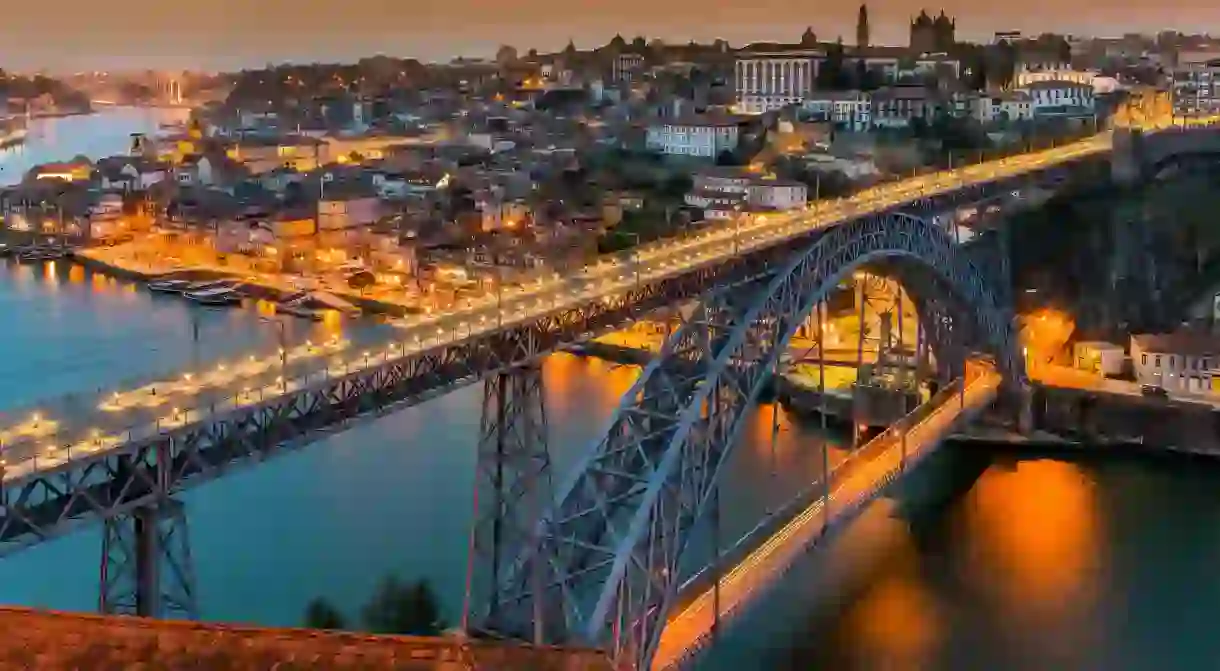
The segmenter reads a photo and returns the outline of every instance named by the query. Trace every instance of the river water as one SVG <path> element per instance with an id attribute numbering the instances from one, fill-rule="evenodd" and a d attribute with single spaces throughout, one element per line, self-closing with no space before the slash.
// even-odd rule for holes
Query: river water
<path id="1" fill-rule="evenodd" d="M 880 503 L 826 552 L 815 553 L 722 639 L 709 667 L 745 669 L 1211 669 L 1220 652 L 1210 621 L 1220 613 L 1220 582 L 1212 577 L 1220 561 L 1220 470 L 1206 462 L 996 454 L 957 449 L 936 457 L 906 495 Z M 203 617 L 207 619 L 296 625 L 307 600 L 321 594 L 353 615 L 383 574 L 429 578 L 440 592 L 449 621 L 456 619 L 463 588 L 481 390 L 472 386 L 344 433 L 185 493 Z M 278 334 L 252 310 L 196 311 L 202 337 L 198 349 L 190 340 L 193 307 L 62 263 L 48 266 L 0 266 L 0 308 L 7 317 L 0 333 L 0 407 L 26 406 L 42 397 L 114 383 L 123 378 L 184 366 L 251 347 L 273 347 Z M 820 435 L 814 429 L 781 413 L 781 429 L 772 452 L 770 407 L 760 408 L 733 459 L 725 506 L 726 535 L 749 528 L 763 510 L 818 473 Z M 0 602 L 90 611 L 96 603 L 100 535 L 96 526 L 0 560 Z M 637 371 L 592 360 L 556 355 L 544 365 L 552 448 L 560 473 L 594 439 Z M 21 153 L 0 157 L 4 176 L 43 161 L 123 151 L 132 132 L 155 132 L 159 116 L 147 111 L 119 110 L 107 114 L 45 121 Z M 334 327 L 376 338 L 376 326 L 348 324 Z M 319 326 L 294 326 L 289 338 L 303 340 Z"/>

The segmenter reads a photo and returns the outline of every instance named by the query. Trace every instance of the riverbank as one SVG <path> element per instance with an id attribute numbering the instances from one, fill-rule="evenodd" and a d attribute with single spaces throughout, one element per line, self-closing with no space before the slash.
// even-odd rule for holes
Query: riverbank
<path id="1" fill-rule="evenodd" d="M 28 116 L 32 120 L 55 119 L 61 118 L 83 116 L 89 116 L 98 112 L 93 109 L 85 110 L 55 111 L 34 113 Z"/>
<path id="2" fill-rule="evenodd" d="M 241 282 L 254 290 L 255 297 L 270 300 L 279 300 L 292 294 L 298 293 L 303 290 L 284 280 L 277 280 L 266 275 L 205 266 L 168 266 L 127 259 L 118 260 L 106 254 L 104 248 L 82 248 L 71 253 L 73 260 L 92 271 L 121 279 L 145 283 L 161 279 L 177 278 L 207 280 L 230 280 Z M 412 307 L 325 287 L 321 289 L 359 308 L 367 313 L 399 317 L 414 313 Z"/>

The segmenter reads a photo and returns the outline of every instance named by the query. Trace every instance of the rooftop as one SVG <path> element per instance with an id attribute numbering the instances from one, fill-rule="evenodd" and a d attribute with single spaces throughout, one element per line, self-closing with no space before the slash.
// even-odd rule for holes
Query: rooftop
<path id="1" fill-rule="evenodd" d="M 1137 348 L 1148 353 L 1179 354 L 1189 356 L 1213 356 L 1220 355 L 1220 337 L 1206 332 L 1187 330 L 1166 334 L 1137 334 L 1131 336 L 1133 350 Z"/>

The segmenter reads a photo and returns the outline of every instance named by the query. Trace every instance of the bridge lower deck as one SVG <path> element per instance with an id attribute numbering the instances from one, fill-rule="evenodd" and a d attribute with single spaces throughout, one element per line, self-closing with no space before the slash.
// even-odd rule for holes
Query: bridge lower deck
<path id="1" fill-rule="evenodd" d="M 995 396 L 1000 377 L 989 370 L 972 380 L 963 394 L 946 395 L 915 422 L 905 430 L 905 444 L 898 432 L 888 432 L 871 441 L 832 472 L 829 501 L 819 496 L 720 578 L 719 613 L 721 622 L 732 616 L 790 568 L 809 545 L 837 523 L 848 519 L 908 465 L 930 452 L 950 432 L 959 418 L 987 406 Z M 718 617 L 713 587 L 707 587 L 673 615 L 663 631 L 653 662 L 653 669 L 673 668 L 698 651 L 707 640 Z"/>

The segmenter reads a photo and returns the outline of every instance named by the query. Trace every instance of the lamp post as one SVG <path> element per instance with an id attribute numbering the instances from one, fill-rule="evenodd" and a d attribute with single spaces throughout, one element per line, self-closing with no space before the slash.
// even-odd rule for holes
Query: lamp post
<path id="1" fill-rule="evenodd" d="M 636 289 L 639 290 L 641 283 L 641 276 L 639 248 L 641 243 L 641 239 L 639 233 L 629 232 L 625 234 L 635 239 L 632 249 L 634 272 Z"/>
<path id="2" fill-rule="evenodd" d="M 733 247 L 733 254 L 735 258 L 739 252 L 739 242 L 740 228 L 742 216 L 742 206 L 738 204 L 734 206 L 734 224 Z"/>
<path id="3" fill-rule="evenodd" d="M 287 363 L 287 349 L 285 325 L 283 319 L 276 319 L 261 317 L 260 321 L 278 326 L 278 335 L 279 353 L 281 372 L 281 383 L 283 388 L 286 389 L 287 381 L 287 375 L 286 371 Z"/>

